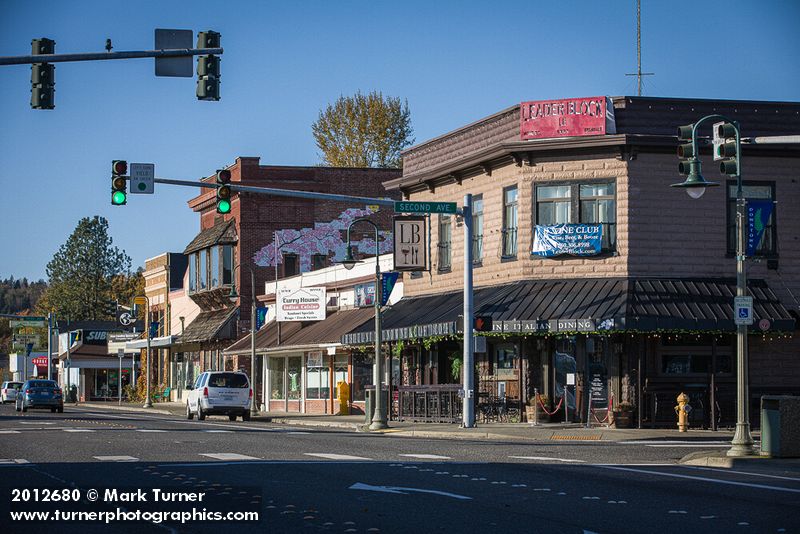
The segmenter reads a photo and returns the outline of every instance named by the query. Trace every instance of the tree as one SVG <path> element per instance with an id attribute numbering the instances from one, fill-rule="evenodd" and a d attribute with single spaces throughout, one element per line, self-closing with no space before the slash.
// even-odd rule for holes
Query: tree
<path id="1" fill-rule="evenodd" d="M 59 318 L 68 318 L 74 320 L 110 319 L 104 304 L 108 300 L 119 300 L 124 303 L 131 299 L 128 294 L 136 282 L 120 282 L 118 277 L 135 278 L 131 273 L 131 260 L 129 256 L 112 245 L 113 241 L 108 234 L 108 222 L 104 217 L 82 218 L 73 232 L 47 265 L 46 270 L 50 283 L 36 306 L 40 313 L 55 312 Z"/>
<path id="2" fill-rule="evenodd" d="M 354 96 L 348 97 L 340 96 L 338 100 L 319 114 L 317 121 L 312 124 L 312 131 L 318 147 L 322 153 L 323 164 L 337 167 L 400 167 L 402 163 L 400 152 L 414 142 L 410 120 L 410 114 L 407 101 L 401 103 L 400 98 L 384 97 L 381 92 L 373 92 L 365 96 L 358 92 Z"/>

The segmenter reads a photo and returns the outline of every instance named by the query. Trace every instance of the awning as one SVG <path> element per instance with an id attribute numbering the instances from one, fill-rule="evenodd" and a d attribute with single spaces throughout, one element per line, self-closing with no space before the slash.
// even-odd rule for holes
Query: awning
<path id="1" fill-rule="evenodd" d="M 172 346 L 174 341 L 174 336 L 165 336 L 153 338 L 150 339 L 150 348 L 166 348 Z M 148 345 L 148 339 L 138 339 L 136 340 L 125 342 L 125 351 L 134 350 L 146 349 Z"/>
<path id="2" fill-rule="evenodd" d="M 698 330 L 733 331 L 733 297 L 735 293 L 735 279 L 633 279 L 605 278 L 571 280 L 532 280 L 476 289 L 474 295 L 474 315 L 491 317 L 493 332 L 529 333 L 627 331 Z M 463 292 L 457 291 L 434 295 L 406 298 L 383 312 L 382 335 L 384 341 L 424 338 L 439 335 L 453 335 L 461 332 L 460 317 L 463 313 Z M 754 297 L 754 312 L 756 327 L 763 318 L 770 323 L 765 330 L 793 330 L 795 321 L 763 280 L 748 280 L 749 293 Z M 363 325 L 342 337 L 343 344 L 367 344 L 373 342 L 373 332 L 368 325 Z"/>
<path id="3" fill-rule="evenodd" d="M 260 354 L 326 348 L 339 346 L 343 335 L 362 325 L 374 319 L 374 307 L 343 310 L 339 310 L 329 314 L 325 320 L 305 323 L 292 322 L 282 323 L 281 345 L 277 345 L 277 325 L 274 321 L 264 326 L 256 335 L 256 352 Z M 224 351 L 225 355 L 249 354 L 251 349 L 249 334 Z"/>
<path id="4" fill-rule="evenodd" d="M 235 244 L 237 241 L 236 229 L 233 218 L 229 220 L 216 223 L 215 225 L 200 232 L 187 246 L 183 252 L 184 255 L 188 255 L 199 250 L 205 249 L 218 244 Z"/>
<path id="5" fill-rule="evenodd" d="M 186 327 L 181 335 L 172 341 L 176 344 L 196 343 L 210 341 L 220 339 L 233 339 L 236 337 L 232 323 L 238 310 L 237 306 L 218 310 L 208 311 L 203 311 Z"/>

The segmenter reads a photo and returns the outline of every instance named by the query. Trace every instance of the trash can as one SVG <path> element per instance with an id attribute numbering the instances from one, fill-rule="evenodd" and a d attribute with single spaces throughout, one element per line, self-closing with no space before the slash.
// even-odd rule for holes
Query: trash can
<path id="1" fill-rule="evenodd" d="M 786 396 L 761 396 L 761 454 L 765 456 L 785 458 L 790 457 L 800 457 L 800 397 Z"/>

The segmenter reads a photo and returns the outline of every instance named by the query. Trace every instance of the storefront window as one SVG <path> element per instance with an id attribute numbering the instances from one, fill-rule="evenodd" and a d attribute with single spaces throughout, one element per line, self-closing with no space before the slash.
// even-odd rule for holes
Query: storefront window
<path id="1" fill-rule="evenodd" d="M 576 357 L 576 340 L 575 336 L 566 336 L 556 339 L 556 349 L 553 358 L 553 371 L 554 375 L 553 388 L 553 394 L 554 400 L 564 397 L 567 374 L 576 373 L 577 366 Z M 568 394 L 567 403 L 571 410 L 575 410 L 575 385 L 567 389 Z"/>
<path id="2" fill-rule="evenodd" d="M 511 369 L 515 368 L 515 363 L 517 356 L 517 350 L 515 345 L 502 345 L 497 348 L 496 353 L 495 369 Z"/>
<path id="3" fill-rule="evenodd" d="M 270 394 L 270 398 L 274 400 L 281 400 L 285 399 L 285 358 L 279 357 L 270 357 L 268 363 Z"/>
<path id="4" fill-rule="evenodd" d="M 337 387 L 339 382 L 343 382 L 348 383 L 348 356 L 345 354 L 337 354 L 334 358 L 334 386 Z"/>
<path id="5" fill-rule="evenodd" d="M 314 351 L 307 354 L 306 383 L 307 381 L 306 392 L 306 399 L 325 399 L 330 398 L 330 389 L 329 385 L 330 373 L 330 369 L 327 363 L 328 358 L 324 357 L 321 351 Z"/>
<path id="6" fill-rule="evenodd" d="M 358 352 L 353 352 L 353 363 L 352 399 L 355 401 L 365 401 L 365 387 L 373 384 L 373 363 L 374 355 L 370 353 Z"/>
<path id="7" fill-rule="evenodd" d="M 676 374 L 707 374 L 711 372 L 712 362 L 711 354 L 685 353 L 683 354 L 668 354 L 662 355 L 662 373 L 671 375 Z M 729 354 L 719 354 L 716 359 L 716 372 L 721 373 L 731 373 L 731 359 Z"/>

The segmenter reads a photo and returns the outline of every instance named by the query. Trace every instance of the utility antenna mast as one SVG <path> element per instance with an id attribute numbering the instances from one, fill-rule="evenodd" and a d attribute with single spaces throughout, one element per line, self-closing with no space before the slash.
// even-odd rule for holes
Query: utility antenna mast
<path id="1" fill-rule="evenodd" d="M 642 96 L 642 76 L 654 75 L 654 73 L 642 73 L 641 52 L 641 0 L 637 0 L 637 73 L 633 74 L 626 74 L 626 76 L 637 76 L 638 88 L 637 96 Z"/>

